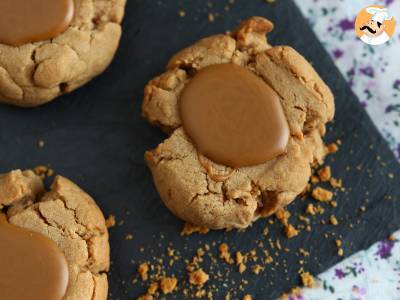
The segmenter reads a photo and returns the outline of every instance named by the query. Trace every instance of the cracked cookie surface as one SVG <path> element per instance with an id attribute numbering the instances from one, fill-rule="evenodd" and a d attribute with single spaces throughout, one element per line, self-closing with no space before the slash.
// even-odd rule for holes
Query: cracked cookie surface
<path id="1" fill-rule="evenodd" d="M 20 227 L 40 233 L 54 241 L 62 251 L 67 259 L 69 272 L 69 282 L 67 291 L 63 300 L 107 300 L 108 284 L 106 272 L 109 268 L 109 250 L 108 233 L 103 215 L 93 199 L 72 182 L 60 176 L 56 177 L 50 191 L 45 193 L 42 180 L 31 171 L 23 171 L 17 170 L 9 173 L 0 175 L 0 207 L 6 212 L 9 223 Z"/>
<path id="2" fill-rule="evenodd" d="M 234 33 L 208 37 L 201 40 L 176 54 L 168 63 L 166 72 L 150 81 L 146 87 L 142 110 L 143 116 L 152 123 L 163 129 L 170 137 L 155 149 L 147 152 L 145 158 L 152 173 L 156 187 L 164 203 L 178 217 L 188 222 L 214 229 L 231 228 L 245 228 L 260 217 L 268 216 L 290 203 L 304 190 L 310 177 L 312 164 L 322 161 L 326 153 L 322 138 L 325 133 L 325 124 L 334 118 L 334 101 L 332 93 L 309 63 L 290 46 L 270 46 L 265 35 L 273 29 L 273 24 L 264 18 L 254 17 L 243 22 Z M 234 169 L 216 164 L 199 155 L 183 129 L 178 111 L 178 100 L 181 92 L 197 71 L 209 65 L 224 63 L 233 63 L 246 68 L 255 73 L 274 89 L 279 96 L 290 130 L 290 138 L 285 154 L 259 165 Z"/>
<path id="3" fill-rule="evenodd" d="M 74 0 L 75 6 L 75 13 L 74 18 L 68 29 L 57 37 L 50 40 L 28 44 L 18 47 L 12 47 L 0 43 L 0 102 L 23 107 L 31 107 L 44 104 L 63 94 L 73 91 L 104 71 L 111 62 L 118 46 L 121 35 L 121 22 L 123 17 L 126 0 Z"/>

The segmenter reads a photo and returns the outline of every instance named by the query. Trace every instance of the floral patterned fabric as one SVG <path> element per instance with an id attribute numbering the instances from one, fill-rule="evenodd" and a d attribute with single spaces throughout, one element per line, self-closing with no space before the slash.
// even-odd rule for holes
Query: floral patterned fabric
<path id="1" fill-rule="evenodd" d="M 400 233 L 393 235 L 394 240 L 384 240 L 374 245 L 368 250 L 359 252 L 318 276 L 317 288 L 303 290 L 300 296 L 293 296 L 288 299 L 293 300 L 373 300 L 377 299 L 384 300 L 396 300 L 400 299 L 400 244 L 398 241 L 400 238 Z"/>
<path id="2" fill-rule="evenodd" d="M 333 1 L 321 0 L 295 0 L 297 4 L 343 75 L 363 105 L 399 160 L 400 160 L 400 32 L 399 28 L 400 18 L 400 0 L 340 0 Z M 369 249 L 355 254 L 318 276 L 317 287 L 312 289 L 303 289 L 300 296 L 292 296 L 289 300 L 373 300 L 377 299 L 388 300 L 400 300 L 400 232 L 393 234 L 394 239 L 378 242 Z M 386 6 L 395 18 L 397 23 L 395 34 L 389 42 L 380 46 L 368 46 L 356 37 L 354 30 L 354 21 L 359 11 L 363 8 L 373 4 Z"/>
<path id="3" fill-rule="evenodd" d="M 356 0 L 329 1 L 325 0 L 295 0 L 302 12 L 309 21 L 315 32 L 361 102 L 395 153 L 400 160 L 400 31 L 399 27 L 400 21 L 400 0 L 380 0 L 376 1 Z M 357 15 L 362 8 L 372 4 L 383 5 L 387 7 L 395 18 L 397 23 L 394 35 L 388 43 L 380 46 L 372 46 L 365 44 L 354 34 L 354 22 Z"/>

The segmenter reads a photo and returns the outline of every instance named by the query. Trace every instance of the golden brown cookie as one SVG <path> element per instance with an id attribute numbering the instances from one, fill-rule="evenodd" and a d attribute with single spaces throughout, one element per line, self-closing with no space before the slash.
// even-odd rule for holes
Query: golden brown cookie
<path id="1" fill-rule="evenodd" d="M 49 40 L 26 44 L 18 47 L 11 46 L 0 43 L 0 102 L 25 107 L 31 107 L 44 104 L 63 94 L 73 91 L 104 71 L 112 60 L 118 46 L 121 35 L 121 21 L 123 17 L 126 0 L 74 0 L 75 7 L 73 19 L 67 30 L 55 38 Z"/>
<path id="2" fill-rule="evenodd" d="M 273 23 L 261 17 L 253 17 L 243 22 L 234 33 L 211 36 L 203 39 L 176 54 L 168 63 L 166 72 L 150 81 L 146 87 L 142 111 L 144 116 L 152 123 L 162 128 L 170 137 L 155 149 L 146 153 L 145 157 L 153 175 L 154 181 L 162 200 L 175 215 L 188 222 L 214 229 L 231 228 L 245 228 L 260 217 L 268 216 L 290 203 L 304 190 L 311 175 L 311 164 L 322 161 L 325 155 L 324 145 L 321 137 L 325 134 L 325 124 L 334 118 L 334 99 L 330 90 L 307 61 L 290 46 L 270 46 L 265 36 L 273 29 Z M 207 66 L 221 63 L 233 63 L 246 68 L 261 78 L 274 89 L 279 96 L 290 130 L 290 137 L 285 154 L 259 165 L 234 169 L 214 163 L 199 154 L 183 130 L 177 104 L 181 92 L 197 71 Z"/>
<path id="3" fill-rule="evenodd" d="M 8 223 L 29 230 L 40 233 L 55 242 L 64 254 L 68 264 L 69 276 L 68 288 L 63 300 L 98 300 L 107 299 L 108 285 L 106 272 L 109 268 L 109 250 L 108 233 L 105 223 L 104 216 L 92 198 L 69 180 L 60 176 L 56 177 L 50 191 L 45 193 L 42 180 L 31 171 L 23 171 L 17 170 L 9 173 L 0 175 L 0 211 L 7 213 Z"/>

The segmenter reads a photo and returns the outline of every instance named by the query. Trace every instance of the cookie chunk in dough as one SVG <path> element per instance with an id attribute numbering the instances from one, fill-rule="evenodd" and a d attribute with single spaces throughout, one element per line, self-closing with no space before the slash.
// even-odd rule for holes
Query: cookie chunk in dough
<path id="1" fill-rule="evenodd" d="M 108 287 L 107 274 L 110 262 L 109 258 L 110 254 L 108 236 L 104 216 L 92 198 L 69 180 L 60 176 L 56 177 L 49 192 L 45 192 L 42 180 L 31 171 L 23 171 L 17 170 L 9 173 L 0 175 L 0 236 L 9 242 L 8 248 L 0 247 L 0 251 L 3 255 L 0 261 L 6 256 L 10 257 L 11 262 L 15 258 L 9 247 L 15 247 L 15 253 L 26 251 L 23 263 L 12 263 L 12 271 L 7 271 L 7 264 L 3 261 L 0 277 L 15 273 L 15 268 L 20 268 L 34 274 L 38 273 L 43 275 L 19 283 L 9 279 L 9 285 L 18 284 L 21 289 L 13 289 L 9 286 L 1 293 L 6 293 L 13 299 L 59 299 L 61 294 L 63 300 L 107 300 Z M 35 259 L 40 261 L 42 256 L 46 256 L 46 260 L 38 264 L 39 271 L 34 269 Z M 21 278 L 26 280 L 29 274 L 22 274 Z M 17 245 L 24 245 L 28 249 L 20 249 Z M 55 276 L 49 276 L 46 271 L 53 272 Z M 49 277 L 47 282 L 42 282 L 45 277 Z M 37 290 L 41 285 L 46 287 Z M 32 256 L 33 260 L 27 260 Z"/>
<path id="2" fill-rule="evenodd" d="M 117 49 L 120 39 L 122 30 L 120 24 L 123 17 L 126 0 L 34 0 L 26 1 L 2 0 L 0 6 L 0 103 L 4 103 L 24 107 L 32 107 L 44 104 L 63 94 L 68 93 L 83 85 L 104 71 L 111 62 Z"/>
<path id="3" fill-rule="evenodd" d="M 269 20 L 259 17 L 253 17 L 243 22 L 232 34 L 223 34 L 207 37 L 184 49 L 171 58 L 164 73 L 149 82 L 145 89 L 142 111 L 144 117 L 151 123 L 161 128 L 170 136 L 154 150 L 146 152 L 145 158 L 154 178 L 155 185 L 165 205 L 178 217 L 188 222 L 213 229 L 234 228 L 246 228 L 259 218 L 269 216 L 290 203 L 304 190 L 311 175 L 311 168 L 313 164 L 322 162 L 326 153 L 322 137 L 325 133 L 325 124 L 334 118 L 334 99 L 332 93 L 313 68 L 297 51 L 288 46 L 273 46 L 268 43 L 266 36 L 273 29 L 273 25 Z M 183 108 L 182 102 L 188 92 L 193 90 L 194 81 L 198 82 L 201 75 L 212 66 L 233 64 L 253 74 L 273 90 L 274 98 L 278 99 L 287 123 L 283 122 L 278 114 L 278 108 L 272 119 L 278 120 L 273 124 L 280 124 L 279 135 L 272 142 L 277 151 L 273 153 L 268 149 L 253 149 L 262 145 L 258 139 L 243 145 L 231 139 L 232 144 L 240 150 L 246 149 L 253 154 L 245 160 L 245 154 L 231 155 L 235 152 L 217 141 L 220 146 L 216 147 L 208 140 L 206 144 L 202 138 L 207 138 L 199 128 L 206 127 L 212 137 L 218 137 L 218 132 L 226 134 L 225 125 L 232 127 L 228 118 L 235 109 L 227 109 L 227 114 L 218 114 L 222 120 L 215 129 L 217 133 L 213 132 L 208 120 L 219 121 L 217 117 L 209 118 L 200 100 L 195 103 L 205 119 L 199 118 L 188 127 L 186 117 L 187 109 Z M 249 124 L 247 107 L 240 103 L 244 118 L 238 124 Z M 218 92 L 227 88 L 214 86 L 213 90 L 217 97 L 225 97 Z M 263 157 L 270 157 L 261 163 L 251 164 Z M 242 89 L 240 80 L 234 89 Z M 237 136 L 242 142 L 248 137 Z M 220 133 L 221 140 L 225 140 L 226 136 Z M 197 93 L 204 93 L 203 89 L 197 89 Z M 271 118 L 265 118 L 265 122 L 271 122 Z M 237 98 L 231 90 L 232 98 Z M 218 151 L 220 147 L 225 147 L 223 151 Z M 189 99 L 196 97 L 194 92 Z M 231 157 L 226 157 L 228 151 Z M 253 155 L 260 155 L 257 159 Z"/>

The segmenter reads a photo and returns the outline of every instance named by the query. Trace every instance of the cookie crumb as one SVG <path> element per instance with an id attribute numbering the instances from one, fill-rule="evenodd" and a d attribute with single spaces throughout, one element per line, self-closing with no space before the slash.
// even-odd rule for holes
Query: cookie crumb
<path id="1" fill-rule="evenodd" d="M 259 274 L 264 268 L 261 266 L 257 264 L 253 266 L 252 265 L 251 269 L 254 274 L 259 275 Z"/>
<path id="2" fill-rule="evenodd" d="M 106 220 L 106 227 L 109 228 L 114 227 L 116 223 L 116 220 L 114 215 L 110 214 L 108 218 Z"/>
<path id="3" fill-rule="evenodd" d="M 332 178 L 329 179 L 329 181 L 330 185 L 334 188 L 342 188 L 342 180 L 340 179 L 336 179 L 332 177 Z"/>
<path id="4" fill-rule="evenodd" d="M 209 279 L 209 275 L 202 270 L 203 269 L 199 269 L 195 271 L 190 273 L 189 276 L 189 280 L 190 284 L 198 286 L 203 286 Z"/>
<path id="5" fill-rule="evenodd" d="M 284 225 L 286 226 L 288 225 L 288 221 L 291 215 L 290 212 L 284 209 L 279 209 L 275 214 L 276 218 Z"/>
<path id="6" fill-rule="evenodd" d="M 229 251 L 229 247 L 228 244 L 224 243 L 223 243 L 219 246 L 220 258 L 223 260 L 227 263 L 229 264 L 233 264 L 233 260 Z"/>
<path id="7" fill-rule="evenodd" d="M 299 233 L 300 232 L 296 229 L 291 224 L 287 224 L 289 225 L 285 226 L 284 230 L 285 234 L 288 238 L 292 238 L 298 235 Z"/>
<path id="8" fill-rule="evenodd" d="M 326 182 L 330 180 L 331 178 L 331 170 L 330 166 L 324 166 L 323 168 L 318 171 L 318 176 L 320 181 L 322 182 Z"/>
<path id="9" fill-rule="evenodd" d="M 300 274 L 302 283 L 305 287 L 313 288 L 314 286 L 314 279 L 312 275 L 308 272 L 303 272 Z"/>
<path id="10" fill-rule="evenodd" d="M 339 256 L 343 256 L 344 254 L 344 252 L 342 248 L 339 248 L 338 250 L 338 254 Z"/>
<path id="11" fill-rule="evenodd" d="M 248 294 L 246 294 L 245 296 L 244 294 L 243 300 L 252 300 L 252 296 Z"/>
<path id="12" fill-rule="evenodd" d="M 244 257 L 240 251 L 236 252 L 236 264 L 239 265 L 243 263 L 244 261 Z"/>
<path id="13" fill-rule="evenodd" d="M 133 240 L 133 235 L 131 234 L 127 234 L 125 237 L 126 240 Z"/>
<path id="14" fill-rule="evenodd" d="M 163 294 L 168 294 L 173 292 L 177 285 L 177 279 L 174 277 L 165 277 L 161 279 L 160 282 L 159 286 Z"/>
<path id="15" fill-rule="evenodd" d="M 396 241 L 396 237 L 392 234 L 390 236 L 389 234 L 388 240 L 391 241 Z"/>
<path id="16" fill-rule="evenodd" d="M 213 13 L 209 13 L 208 16 L 208 21 L 210 22 L 214 22 L 215 21 L 215 17 Z"/>
<path id="17" fill-rule="evenodd" d="M 140 276 L 142 281 L 146 281 L 148 279 L 148 275 L 149 267 L 148 263 L 143 263 L 139 265 L 138 270 L 137 270 Z"/>
<path id="18" fill-rule="evenodd" d="M 333 215 L 331 215 L 329 220 L 331 225 L 337 226 L 339 224 L 335 216 Z"/>
<path id="19" fill-rule="evenodd" d="M 306 213 L 312 215 L 316 215 L 316 213 L 317 213 L 315 208 L 313 204 L 311 203 L 307 205 L 306 209 Z"/>
<path id="20" fill-rule="evenodd" d="M 186 16 L 186 12 L 182 10 L 179 10 L 178 14 L 180 18 L 181 17 L 185 17 Z"/>
<path id="21" fill-rule="evenodd" d="M 148 288 L 147 293 L 150 295 L 154 295 L 157 291 L 159 287 L 159 284 L 156 282 L 153 283 L 152 282 Z"/>
<path id="22" fill-rule="evenodd" d="M 315 187 L 312 192 L 312 196 L 315 200 L 323 202 L 331 201 L 333 197 L 333 193 L 330 191 L 321 187 Z"/>
<path id="23" fill-rule="evenodd" d="M 39 141 L 38 139 L 38 147 L 40 148 L 44 148 L 45 144 L 44 140 L 40 139 Z"/>
<path id="24" fill-rule="evenodd" d="M 54 171 L 50 168 L 46 166 L 42 165 L 38 165 L 40 166 L 36 166 L 33 170 L 35 174 L 41 177 L 41 179 L 45 179 L 45 177 L 50 177 L 54 175 Z"/>
<path id="25" fill-rule="evenodd" d="M 181 236 L 188 236 L 193 234 L 194 233 L 205 234 L 209 232 L 209 228 L 194 225 L 189 223 L 185 223 L 184 227 L 181 232 Z"/>
<path id="26" fill-rule="evenodd" d="M 332 154 L 337 152 L 339 148 L 337 144 L 336 143 L 332 143 L 326 146 L 326 151 L 327 149 L 328 154 Z"/>
<path id="27" fill-rule="evenodd" d="M 247 268 L 245 264 L 244 263 L 240 263 L 242 264 L 239 264 L 238 270 L 241 275 Z"/>

